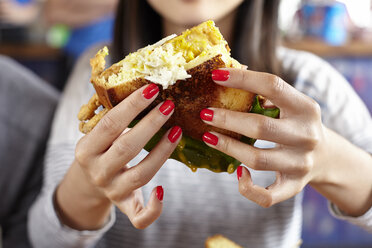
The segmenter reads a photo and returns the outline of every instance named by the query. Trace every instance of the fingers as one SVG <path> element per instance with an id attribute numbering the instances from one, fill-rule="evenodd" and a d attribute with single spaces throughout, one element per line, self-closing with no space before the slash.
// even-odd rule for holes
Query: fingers
<path id="1" fill-rule="evenodd" d="M 270 207 L 272 204 L 272 198 L 267 190 L 257 185 L 254 185 L 249 171 L 245 168 L 241 166 L 239 166 L 237 170 L 239 182 L 239 191 L 241 195 L 263 207 Z M 239 175 L 240 173 L 240 177 L 239 179 Z"/>
<path id="2" fill-rule="evenodd" d="M 155 221 L 161 214 L 163 205 L 162 200 L 163 202 L 164 191 L 162 186 L 158 186 L 152 190 L 149 201 L 146 207 L 144 207 L 142 191 L 140 189 L 133 191 L 129 197 L 121 201 L 116 203 L 116 204 L 121 211 L 126 214 L 131 222 L 135 228 L 141 229 L 145 228 Z"/>
<path id="3" fill-rule="evenodd" d="M 122 166 L 134 158 L 143 148 L 148 142 L 164 124 L 169 118 L 173 112 L 174 106 L 173 102 L 169 101 L 165 101 L 157 106 L 134 127 L 128 132 L 120 136 L 112 145 L 107 152 L 106 152 L 98 159 L 105 163 L 111 166 L 104 168 L 106 177 L 111 178 L 119 171 Z M 167 143 L 165 140 L 165 145 L 169 144 L 169 147 L 164 147 L 166 152 L 170 151 L 175 144 L 170 145 L 169 139 Z M 99 168 L 100 171 L 102 168 Z"/>
<path id="4" fill-rule="evenodd" d="M 313 142 L 310 138 L 315 136 L 309 134 L 309 130 L 304 130 L 305 125 L 295 128 L 290 128 L 292 123 L 288 120 L 271 118 L 263 115 L 238 112 L 225 109 L 209 108 L 201 111 L 200 116 L 203 121 L 210 125 L 227 130 L 229 130 L 243 135 L 247 137 L 270 141 L 290 146 L 303 145 Z"/>
<path id="5" fill-rule="evenodd" d="M 246 70 L 230 68 L 225 68 L 223 69 L 212 71 L 212 79 L 217 83 L 224 86 L 246 90 L 263 96 L 267 98 L 275 105 L 281 109 L 294 109 L 298 110 L 300 108 L 299 103 L 303 102 L 307 97 L 295 89 L 279 77 L 271 74 Z"/>
<path id="6" fill-rule="evenodd" d="M 278 147 L 271 149 L 260 149 L 241 142 L 228 136 L 213 132 L 208 132 L 203 135 L 203 139 L 206 144 L 214 148 L 235 158 L 247 166 L 255 170 L 272 171 L 280 171 L 286 173 L 297 173 L 302 175 L 307 173 L 312 169 L 313 163 L 310 154 L 305 160 L 303 155 L 298 153 L 294 150 L 287 150 L 284 148 Z"/>
<path id="7" fill-rule="evenodd" d="M 118 199 L 124 198 L 129 194 L 136 189 L 141 187 L 149 182 L 169 157 L 176 147 L 178 143 L 181 138 L 182 132 L 181 127 L 175 126 L 165 134 L 159 142 L 147 156 L 137 165 L 133 167 L 121 174 L 115 178 L 110 186 L 111 198 Z"/>
<path id="8" fill-rule="evenodd" d="M 90 133 L 83 137 L 79 143 L 84 146 L 84 152 L 87 154 L 98 154 L 107 150 L 118 136 L 119 137 L 124 130 L 140 112 L 142 112 L 156 97 L 160 89 L 154 84 L 149 84 L 135 91 L 107 113 Z"/>
<path id="9" fill-rule="evenodd" d="M 137 173 L 142 172 L 142 177 L 144 181 L 137 185 L 133 184 L 134 187 L 146 184 L 149 180 L 150 181 L 157 172 L 170 156 L 176 147 L 180 140 L 182 136 L 182 130 L 179 126 L 175 126 L 164 135 L 162 139 L 146 157 L 136 166 L 131 169 L 141 171 Z M 121 179 L 126 182 L 125 176 Z M 129 177 L 130 175 L 126 176 Z"/>
<path id="10" fill-rule="evenodd" d="M 303 187 L 299 180 L 290 178 L 283 178 L 282 174 L 277 173 L 277 177 L 276 180 L 273 184 L 266 188 L 261 187 L 257 185 L 254 185 L 249 171 L 245 168 L 239 165 L 237 172 L 239 183 L 239 191 L 241 195 L 263 207 L 267 208 L 275 204 L 283 201 L 288 199 L 292 197 L 301 191 Z"/>
<path id="11" fill-rule="evenodd" d="M 118 206 L 123 213 L 127 214 L 130 220 L 136 228 L 142 229 L 148 226 L 160 216 L 162 208 L 163 190 L 160 186 L 153 190 L 153 191 L 147 206 L 144 207 L 142 194 L 140 189 L 143 185 L 147 184 L 161 167 L 174 150 L 181 138 L 182 131 L 178 126 L 174 127 L 165 134 L 160 141 L 148 155 L 137 165 L 130 168 L 126 167 L 122 173 L 115 177 L 111 184 L 105 187 L 105 195 Z"/>

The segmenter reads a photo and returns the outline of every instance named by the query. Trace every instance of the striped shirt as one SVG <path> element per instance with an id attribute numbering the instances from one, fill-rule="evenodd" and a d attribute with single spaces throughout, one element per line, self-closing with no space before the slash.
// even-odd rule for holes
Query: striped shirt
<path id="1" fill-rule="evenodd" d="M 43 190 L 30 211 L 29 220 L 29 232 L 34 247 L 182 247 L 203 247 L 206 238 L 215 234 L 222 234 L 245 247 L 295 247 L 301 237 L 302 215 L 302 193 L 267 209 L 261 207 L 241 196 L 238 191 L 238 182 L 235 175 L 213 173 L 204 169 L 194 173 L 184 165 L 173 160 L 168 160 L 151 181 L 142 188 L 146 202 L 152 189 L 158 185 L 162 185 L 165 191 L 163 212 L 159 219 L 144 230 L 136 230 L 125 215 L 113 207 L 109 220 L 101 229 L 93 231 L 77 231 L 61 224 L 54 209 L 53 202 L 53 195 L 56 187 L 68 169 L 74 158 L 75 145 L 82 135 L 78 130 L 77 114 L 81 105 L 87 102 L 95 90 L 89 82 L 90 74 L 89 59 L 93 56 L 95 51 L 91 51 L 82 56 L 74 69 L 56 113 L 45 162 Z M 311 54 L 282 48 L 278 51 L 286 74 L 291 76 L 297 89 L 316 100 L 321 107 L 323 123 L 356 145 L 372 154 L 372 119 L 365 106 L 343 77 L 324 61 Z M 345 219 L 372 231 L 372 209 L 358 218 L 345 217 L 336 207 L 330 204 L 330 211 L 335 217 Z M 271 185 L 275 178 L 274 172 L 251 171 L 254 183 L 263 186 Z M 134 166 L 145 156 L 147 152 L 143 151 L 130 163 Z M 259 141 L 257 146 L 264 147 L 272 146 L 272 143 Z"/>

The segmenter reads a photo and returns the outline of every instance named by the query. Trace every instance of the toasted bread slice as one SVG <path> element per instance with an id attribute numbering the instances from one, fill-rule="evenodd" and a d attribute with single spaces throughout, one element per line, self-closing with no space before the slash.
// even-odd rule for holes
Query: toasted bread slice
<path id="1" fill-rule="evenodd" d="M 218 234 L 208 238 L 205 243 L 205 248 L 242 248 L 242 247 L 222 235 Z"/>
<path id="2" fill-rule="evenodd" d="M 105 70 L 105 56 L 109 53 L 107 48 L 100 50 L 95 57 L 91 59 L 92 73 L 91 81 L 97 93 L 99 103 L 109 110 L 137 89 L 149 83 L 155 83 L 159 85 L 160 93 L 158 97 L 149 108 L 150 109 L 160 102 L 169 99 L 175 103 L 175 112 L 165 126 L 166 128 L 175 125 L 181 126 L 184 134 L 196 139 L 201 140 L 204 132 L 214 130 L 238 138 L 238 134 L 208 126 L 200 119 L 199 114 L 202 109 L 209 107 L 224 108 L 236 111 L 246 112 L 250 110 L 254 96 L 252 93 L 237 89 L 228 88 L 215 84 L 210 76 L 214 69 L 228 67 L 241 68 L 240 64 L 230 56 L 230 48 L 213 21 L 207 21 L 182 33 L 178 36 L 173 35 L 166 38 L 153 45 L 148 46 L 128 55 L 124 59 Z M 93 121 L 89 123 L 92 113 L 97 106 L 97 101 L 92 101 L 96 104 L 83 106 L 79 116 L 81 121 L 80 130 L 85 133 L 90 131 L 97 122 L 98 117 L 93 117 Z"/>

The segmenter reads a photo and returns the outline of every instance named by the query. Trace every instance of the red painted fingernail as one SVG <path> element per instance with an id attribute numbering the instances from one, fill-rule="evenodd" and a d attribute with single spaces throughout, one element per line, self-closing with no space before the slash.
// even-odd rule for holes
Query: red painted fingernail
<path id="1" fill-rule="evenodd" d="M 159 87 L 155 84 L 153 83 L 149 85 L 143 90 L 142 95 L 143 93 L 143 95 L 146 99 L 150 99 L 159 92 Z"/>
<path id="2" fill-rule="evenodd" d="M 176 142 L 182 133 L 182 131 L 181 127 L 177 126 L 174 126 L 170 131 L 168 135 L 168 137 L 169 141 L 173 143 Z"/>
<path id="3" fill-rule="evenodd" d="M 162 199 L 163 201 L 164 191 L 162 186 L 157 186 L 156 189 L 156 195 L 159 201 L 162 201 Z"/>
<path id="4" fill-rule="evenodd" d="M 225 70 L 221 70 L 217 69 L 217 70 L 212 71 L 212 79 L 216 81 L 227 81 L 229 79 L 230 75 L 229 71 Z"/>
<path id="5" fill-rule="evenodd" d="M 200 112 L 200 116 L 202 120 L 208 121 L 212 121 L 214 113 L 214 111 L 210 109 L 204 109 Z"/>
<path id="6" fill-rule="evenodd" d="M 242 166 L 238 166 L 237 171 L 237 177 L 239 181 L 242 175 L 242 171 L 243 167 Z"/>
<path id="7" fill-rule="evenodd" d="M 159 108 L 160 112 L 164 115 L 169 115 L 171 113 L 175 106 L 173 102 L 169 100 L 166 100 Z"/>
<path id="8" fill-rule="evenodd" d="M 204 142 L 205 142 L 212 145 L 216 146 L 218 142 L 218 137 L 215 135 L 211 133 L 207 132 L 205 134 L 204 132 L 203 138 L 202 136 Z"/>

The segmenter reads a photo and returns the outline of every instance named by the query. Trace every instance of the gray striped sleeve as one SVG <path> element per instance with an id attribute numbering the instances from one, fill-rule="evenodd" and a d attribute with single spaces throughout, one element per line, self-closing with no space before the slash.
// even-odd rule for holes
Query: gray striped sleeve
<path id="1" fill-rule="evenodd" d="M 53 200 L 54 193 L 57 186 L 64 175 L 71 162 L 71 154 L 74 154 L 74 145 L 61 144 L 50 147 L 47 153 L 46 164 L 53 165 L 46 169 L 44 174 L 48 179 L 42 191 L 37 200 L 32 207 L 30 211 L 28 224 L 29 234 L 33 246 L 38 247 L 51 247 L 51 243 L 55 247 L 93 247 L 106 231 L 111 228 L 115 221 L 115 212 L 113 207 L 110 218 L 107 222 L 101 229 L 92 231 L 78 231 L 70 228 L 64 225 L 60 222 L 54 207 Z"/>
<path id="2" fill-rule="evenodd" d="M 66 173 L 74 158 L 76 143 L 82 135 L 78 129 L 78 121 L 77 116 L 80 106 L 87 102 L 93 93 L 93 88 L 89 81 L 90 73 L 89 62 L 89 58 L 92 57 L 96 49 L 85 54 L 77 63 L 70 77 L 58 106 L 53 122 L 52 131 L 48 143 L 47 151 L 44 164 L 44 178 L 42 191 L 30 210 L 28 223 L 29 235 L 33 246 L 38 247 L 93 247 L 106 231 L 112 226 L 115 221 L 115 212 L 113 208 L 108 222 L 101 229 L 93 231 L 77 231 L 63 225 L 59 220 L 53 204 L 53 197 L 56 188 Z"/>
<path id="3" fill-rule="evenodd" d="M 330 202 L 328 202 L 328 208 L 330 212 L 335 218 L 347 221 L 355 225 L 359 226 L 368 231 L 372 233 L 372 208 L 371 208 L 364 214 L 362 216 L 354 217 L 349 216 L 341 211 L 337 206 Z"/>

